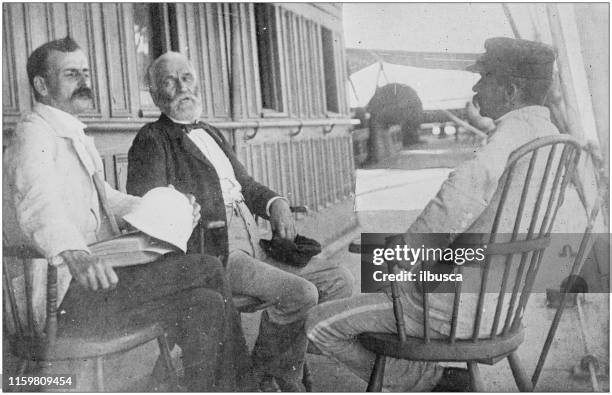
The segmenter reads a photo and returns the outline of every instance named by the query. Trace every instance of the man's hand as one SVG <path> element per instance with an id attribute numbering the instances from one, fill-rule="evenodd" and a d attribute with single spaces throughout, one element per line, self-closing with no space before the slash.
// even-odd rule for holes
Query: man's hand
<path id="1" fill-rule="evenodd" d="M 193 209 L 193 216 L 192 229 L 196 227 L 199 222 L 201 218 L 201 207 L 197 202 L 195 196 L 191 194 L 186 194 L 184 195 L 188 198 L 189 202 Z M 169 184 L 168 187 L 176 190 L 174 186 L 171 184 Z"/>
<path id="2" fill-rule="evenodd" d="M 285 239 L 293 241 L 296 235 L 295 224 L 289 205 L 285 199 L 276 199 L 272 204 L 270 208 L 270 221 L 273 233 Z"/>
<path id="3" fill-rule="evenodd" d="M 201 207 L 197 202 L 195 197 L 191 194 L 186 194 L 187 197 L 193 209 L 193 217 L 192 228 L 195 228 L 199 222 L 201 218 Z"/>
<path id="4" fill-rule="evenodd" d="M 103 262 L 98 258 L 88 254 L 86 251 L 78 250 L 67 250 L 59 254 L 67 265 L 73 277 L 83 286 L 95 291 L 99 289 L 113 289 L 118 282 L 118 278 L 113 268 L 108 264 Z"/>
<path id="5" fill-rule="evenodd" d="M 495 129 L 495 123 L 491 118 L 485 117 L 480 114 L 480 106 L 478 102 L 467 101 L 465 109 L 467 117 L 469 123 L 478 129 L 486 133 L 489 133 Z"/>

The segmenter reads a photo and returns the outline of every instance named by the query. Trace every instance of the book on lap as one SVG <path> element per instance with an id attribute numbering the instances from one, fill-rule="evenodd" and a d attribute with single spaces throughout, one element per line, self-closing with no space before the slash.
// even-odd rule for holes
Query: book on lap
<path id="1" fill-rule="evenodd" d="M 119 235 L 104 241 L 94 243 L 88 246 L 92 255 L 99 257 L 103 261 L 107 262 L 113 267 L 120 267 L 144 264 L 152 262 L 158 259 L 162 256 L 168 253 L 177 251 L 178 249 L 169 244 L 149 236 L 139 231 Z"/>

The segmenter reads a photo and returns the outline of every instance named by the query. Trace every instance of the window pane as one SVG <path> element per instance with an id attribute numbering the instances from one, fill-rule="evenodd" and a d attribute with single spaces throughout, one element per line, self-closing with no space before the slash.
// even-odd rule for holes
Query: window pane
<path id="1" fill-rule="evenodd" d="M 334 55 L 334 38 L 331 30 L 321 27 L 321 34 L 323 57 L 324 67 L 325 89 L 327 111 L 334 112 L 339 112 L 337 86 L 336 71 Z"/>
<path id="2" fill-rule="evenodd" d="M 255 17 L 257 42 L 262 105 L 264 109 L 270 109 L 281 112 L 283 111 L 282 103 L 278 44 L 277 35 L 277 30 L 274 6 L 267 4 L 255 4 Z"/>
<path id="3" fill-rule="evenodd" d="M 156 108 L 149 93 L 148 86 L 146 79 L 146 73 L 148 67 L 154 59 L 153 48 L 153 28 L 151 20 L 151 5 L 139 3 L 133 4 L 134 14 L 134 36 L 137 64 L 139 93 L 140 97 L 141 108 Z"/>

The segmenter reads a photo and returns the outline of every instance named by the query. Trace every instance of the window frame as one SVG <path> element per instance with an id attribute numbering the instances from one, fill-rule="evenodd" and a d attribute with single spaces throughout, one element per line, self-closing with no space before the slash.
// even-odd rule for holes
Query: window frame
<path id="1" fill-rule="evenodd" d="M 174 4 L 160 3 L 142 3 L 149 8 L 148 12 L 151 23 L 151 29 L 150 57 L 152 61 L 162 54 L 170 50 L 176 50 L 178 38 L 178 30 L 176 24 L 176 12 Z M 151 106 L 144 106 L 140 98 L 141 91 L 139 86 L 138 91 L 138 118 L 145 118 L 160 117 L 161 111 L 155 105 Z M 136 67 L 137 78 L 140 78 L 140 70 Z M 136 55 L 136 48 L 134 45 L 134 58 Z M 132 3 L 131 6 L 133 7 L 139 3 Z"/>
<path id="2" fill-rule="evenodd" d="M 284 118 L 288 117 L 287 87 L 286 76 L 286 65 L 284 56 L 283 56 L 285 45 L 282 35 L 282 28 L 284 25 L 279 7 L 269 3 L 253 3 L 253 45 L 256 56 L 257 71 L 255 75 L 256 79 L 257 106 L 260 112 L 260 118 Z M 268 8 L 267 16 L 273 18 L 274 28 L 270 30 L 269 37 L 276 42 L 271 46 L 273 47 L 277 70 L 275 70 L 275 75 L 278 82 L 277 101 L 277 108 L 264 107 L 262 70 L 262 66 L 260 60 L 260 48 L 258 36 L 258 32 L 257 7 L 264 7 Z"/>
<path id="3" fill-rule="evenodd" d="M 323 73 L 323 95 L 324 111 L 327 117 L 333 118 L 342 116 L 340 95 L 341 87 L 338 81 L 338 59 L 337 47 L 334 41 L 336 36 L 333 30 L 320 24 L 321 50 L 320 56 Z M 335 109 L 329 109 L 329 101 L 330 93 L 328 93 L 328 81 L 333 81 L 335 93 Z M 328 78 L 328 74 L 326 70 L 333 70 L 333 78 Z M 332 62 L 333 64 L 331 68 L 325 66 L 328 61 Z M 326 37 L 327 33 L 330 40 L 330 42 L 326 42 Z M 331 54 L 331 60 L 326 55 L 326 53 Z"/>

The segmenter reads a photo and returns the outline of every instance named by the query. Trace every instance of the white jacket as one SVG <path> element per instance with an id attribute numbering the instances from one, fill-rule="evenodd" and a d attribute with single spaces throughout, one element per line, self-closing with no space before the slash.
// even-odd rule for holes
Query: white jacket
<path id="1" fill-rule="evenodd" d="M 88 250 L 87 245 L 106 238 L 111 234 L 108 221 L 101 221 L 99 200 L 91 176 L 95 172 L 103 172 L 102 162 L 91 137 L 85 135 L 83 129 L 87 126 L 70 114 L 49 106 L 37 103 L 32 112 L 23 116 L 14 133 L 7 143 L 4 153 L 3 232 L 9 244 L 26 244 L 34 247 L 50 261 L 64 250 Z M 128 195 L 115 190 L 105 183 L 108 202 L 118 221 L 138 203 L 140 198 Z M 44 310 L 44 281 L 46 270 L 46 261 L 35 263 L 35 311 Z M 71 277 L 65 265 L 60 265 L 59 270 L 58 304 L 62 300 L 67 290 Z"/>

